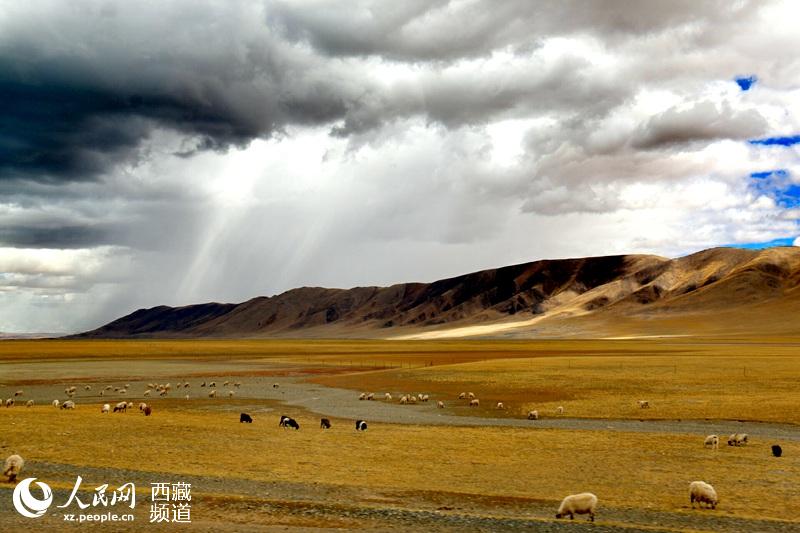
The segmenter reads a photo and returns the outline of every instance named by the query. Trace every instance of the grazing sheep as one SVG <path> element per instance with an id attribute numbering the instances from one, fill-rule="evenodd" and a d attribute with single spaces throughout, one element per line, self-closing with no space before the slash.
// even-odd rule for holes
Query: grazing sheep
<path id="1" fill-rule="evenodd" d="M 159 396 L 163 397 L 167 395 L 168 391 L 165 389 L 161 389 L 159 393 Z"/>
<path id="2" fill-rule="evenodd" d="M 200 386 L 202 387 L 206 387 L 206 383 L 204 380 Z"/>
<path id="3" fill-rule="evenodd" d="M 408 402 L 408 398 L 406 395 L 402 395 L 399 401 L 400 404 L 407 404 Z"/>
<path id="4" fill-rule="evenodd" d="M 462 399 L 460 400 L 466 399 L 466 392 L 462 392 L 458 395 L 458 399 Z"/>
<path id="5" fill-rule="evenodd" d="M 149 389 L 145 391 L 143 395 L 146 397 L 149 397 L 152 391 L 150 390 L 152 389 Z"/>
<path id="6" fill-rule="evenodd" d="M 355 427 L 357 431 L 366 431 L 367 429 L 367 423 L 363 420 L 357 420 L 355 424 Z"/>
<path id="7" fill-rule="evenodd" d="M 229 386 L 230 382 L 231 381 L 227 380 L 223 383 L 223 387 L 225 387 Z"/>
<path id="8" fill-rule="evenodd" d="M 428 402 L 429 400 L 429 395 L 425 394 L 421 394 L 419 399 L 423 402 Z"/>
<path id="9" fill-rule="evenodd" d="M 15 403 L 15 402 L 12 398 L 8 398 L 5 402 L 5 407 L 8 408 L 12 407 Z"/>
<path id="10" fill-rule="evenodd" d="M 781 457 L 782 455 L 782 449 L 780 445 L 772 445 L 771 448 L 772 453 L 774 457 Z"/>
<path id="11" fill-rule="evenodd" d="M 538 410 L 533 410 L 528 412 L 527 419 L 530 420 L 537 420 L 539 419 L 539 415 Z"/>
<path id="12" fill-rule="evenodd" d="M 90 386 L 92 385 L 87 385 L 84 387 L 85 391 L 90 391 L 92 387 Z"/>
<path id="13" fill-rule="evenodd" d="M 564 407 L 563 406 L 559 406 L 558 408 L 557 406 L 556 413 L 558 415 L 563 415 L 564 411 Z"/>
<path id="14" fill-rule="evenodd" d="M 127 389 L 120 389 L 119 392 L 120 395 L 124 395 L 127 394 Z"/>
<path id="15" fill-rule="evenodd" d="M 21 456 L 15 454 L 6 458 L 3 471 L 3 476 L 7 477 L 8 482 L 15 482 L 17 477 L 21 472 L 25 462 Z"/>
<path id="16" fill-rule="evenodd" d="M 469 403 L 469 407 L 479 407 L 480 403 L 479 404 L 479 399 L 471 399 Z"/>
<path id="17" fill-rule="evenodd" d="M 374 393 L 371 392 L 366 395 L 366 400 L 371 401 L 375 400 L 374 399 Z"/>
<path id="18" fill-rule="evenodd" d="M 240 388 L 241 386 L 241 382 L 235 382 L 234 385 L 235 388 Z M 187 385 L 188 387 L 188 382 Z"/>
<path id="19" fill-rule="evenodd" d="M 325 418 L 321 418 L 320 427 L 322 429 L 330 429 L 331 427 L 331 423 L 329 419 Z"/>
<path id="20" fill-rule="evenodd" d="M 114 388 L 110 385 L 107 386 L 103 389 L 106 391 L 112 390 L 110 389 Z"/>
<path id="21" fill-rule="evenodd" d="M 467 398 L 470 399 L 475 399 L 476 397 L 474 393 L 470 392 L 467 393 Z"/>
<path id="22" fill-rule="evenodd" d="M 120 412 L 126 412 L 128 405 L 127 407 L 127 402 L 119 402 L 118 405 L 117 403 L 113 409 L 113 413 Z"/>
<path id="23" fill-rule="evenodd" d="M 127 408 L 132 409 L 134 405 L 133 402 L 127 402 Z"/>
<path id="24" fill-rule="evenodd" d="M 234 395 L 234 391 L 230 390 L 229 389 L 228 393 L 227 393 L 229 398 L 232 398 Z"/>
<path id="25" fill-rule="evenodd" d="M 62 409 L 74 409 L 77 407 L 76 406 L 75 402 L 71 400 L 66 400 L 68 401 L 63 402 L 60 407 Z"/>
<path id="26" fill-rule="evenodd" d="M 694 507 L 694 503 L 699 502 L 701 509 L 704 502 L 714 510 L 719 501 L 717 494 L 713 486 L 703 481 L 695 481 L 690 483 L 690 502 L 693 509 Z"/>
<path id="27" fill-rule="evenodd" d="M 18 390 L 14 393 L 14 397 L 22 396 L 24 394 L 23 390 Z"/>
<path id="28" fill-rule="evenodd" d="M 26 407 L 30 407 L 34 406 L 34 401 L 33 399 L 26 401 Z"/>
<path id="29" fill-rule="evenodd" d="M 103 406 L 101 408 L 101 414 L 107 414 L 109 413 L 111 408 L 110 405 L 111 404 L 103 404 Z"/>
<path id="30" fill-rule="evenodd" d="M 144 415 L 146 416 L 150 416 L 152 412 L 152 410 L 151 406 L 147 405 L 143 410 Z"/>
<path id="31" fill-rule="evenodd" d="M 418 400 L 416 396 L 415 395 L 411 395 L 408 400 L 410 404 L 416 404 Z"/>
<path id="32" fill-rule="evenodd" d="M 209 390 L 208 397 L 211 398 L 215 398 L 216 396 L 216 390 L 211 390 L 210 392 Z"/>
<path id="33" fill-rule="evenodd" d="M 57 400 L 53 400 L 52 405 L 54 407 L 59 407 L 59 400 L 55 399 Z"/>
<path id="34" fill-rule="evenodd" d="M 99 394 L 101 397 L 104 396 L 104 391 L 101 390 L 99 393 Z"/>
<path id="35" fill-rule="evenodd" d="M 384 394 L 384 399 L 387 401 L 392 401 L 392 395 L 388 392 Z"/>
<path id="36" fill-rule="evenodd" d="M 648 408 L 650 407 L 649 402 L 648 400 L 639 400 L 638 403 L 639 408 Z"/>
<path id="37" fill-rule="evenodd" d="M 299 424 L 293 419 L 285 415 L 281 417 L 280 426 L 284 428 L 289 427 L 299 431 Z"/>
<path id="38" fill-rule="evenodd" d="M 152 389 L 156 388 L 156 385 L 153 383 L 148 383 L 147 386 L 148 389 Z"/>
<path id="39" fill-rule="evenodd" d="M 709 447 L 714 450 L 717 450 L 719 446 L 719 437 L 716 435 L 710 435 L 705 438 L 704 445 L 704 447 Z"/>
<path id="40" fill-rule="evenodd" d="M 146 406 L 147 408 L 147 404 L 143 402 L 140 402 L 139 406 L 138 404 L 138 409 L 141 411 L 143 411 Z"/>
<path id="41" fill-rule="evenodd" d="M 216 383 L 217 382 L 213 381 L 211 382 L 210 382 L 208 386 L 213 388 L 216 387 Z"/>
<path id="42" fill-rule="evenodd" d="M 366 393 L 361 393 L 358 398 L 360 400 L 366 400 L 367 396 Z"/>
<path id="43" fill-rule="evenodd" d="M 727 442 L 728 446 L 742 446 L 748 443 L 748 434 L 731 434 Z"/>
<path id="44" fill-rule="evenodd" d="M 277 383 L 273 383 L 272 387 L 276 389 L 279 388 L 279 384 Z"/>
<path id="45" fill-rule="evenodd" d="M 240 423 L 252 423 L 253 421 L 252 417 L 249 414 L 245 413 L 241 413 L 240 416 Z"/>
<path id="46" fill-rule="evenodd" d="M 589 514 L 590 521 L 594 522 L 596 508 L 598 500 L 596 495 L 587 492 L 568 496 L 563 499 L 556 515 L 557 519 L 568 516 L 573 520 L 575 514 Z"/>
<path id="47" fill-rule="evenodd" d="M 438 401 L 437 404 L 437 408 L 445 408 L 445 405 L 443 401 Z"/>
<path id="48" fill-rule="evenodd" d="M 497 410 L 504 410 L 505 408 L 503 402 L 497 402 L 496 407 Z"/>

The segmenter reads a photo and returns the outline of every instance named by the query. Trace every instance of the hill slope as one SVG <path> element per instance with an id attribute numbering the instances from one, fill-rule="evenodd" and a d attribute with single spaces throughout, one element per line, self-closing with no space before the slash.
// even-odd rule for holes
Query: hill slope
<path id="1" fill-rule="evenodd" d="M 85 338 L 150 337 L 389 337 L 532 336 L 609 335 L 754 334 L 795 335 L 800 329 L 794 318 L 800 306 L 800 248 L 787 247 L 756 251 L 726 248 L 711 249 L 673 260 L 657 256 L 635 255 L 540 261 L 471 273 L 430 283 L 409 283 L 383 287 L 360 287 L 349 289 L 299 288 L 271 297 L 260 297 L 238 304 L 208 303 L 175 308 L 163 306 L 137 311 L 95 330 L 78 335 Z"/>

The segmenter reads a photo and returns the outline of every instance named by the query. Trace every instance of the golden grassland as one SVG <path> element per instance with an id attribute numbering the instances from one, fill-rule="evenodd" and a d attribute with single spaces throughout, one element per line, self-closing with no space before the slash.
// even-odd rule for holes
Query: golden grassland
<path id="1" fill-rule="evenodd" d="M 503 412 L 493 411 L 492 416 L 522 416 L 533 408 L 547 416 L 563 405 L 567 416 L 597 418 L 635 418 L 724 419 L 800 423 L 800 345 L 790 339 L 667 339 L 619 340 L 451 341 L 293 340 L 29 340 L 0 342 L 0 364 L 58 363 L 71 360 L 98 361 L 128 360 L 130 374 L 147 372 L 147 361 L 162 361 L 152 369 L 169 373 L 167 361 L 199 362 L 196 368 L 199 373 L 205 363 L 216 363 L 213 372 L 220 373 L 220 365 L 237 363 L 236 372 L 278 373 L 280 367 L 309 372 L 314 382 L 356 390 L 422 392 L 453 399 L 462 391 L 474 391 L 482 401 L 482 409 L 459 409 L 459 402 L 447 402 L 459 414 L 485 416 L 495 402 L 502 401 L 508 409 Z M 69 366 L 47 367 L 58 380 Z M 639 409 L 635 401 L 646 398 L 652 409 Z"/>
<path id="2" fill-rule="evenodd" d="M 688 482 L 701 478 L 714 484 L 721 498 L 720 515 L 796 520 L 800 509 L 795 485 L 800 476 L 800 443 L 784 443 L 785 458 L 771 458 L 766 441 L 739 448 L 723 447 L 717 452 L 702 448 L 703 436 L 504 428 L 426 427 L 374 423 L 366 433 L 356 433 L 349 422 L 336 420 L 331 431 L 317 430 L 317 418 L 300 412 L 295 414 L 303 427 L 300 431 L 279 429 L 271 417 L 256 418 L 255 424 L 239 424 L 236 413 L 203 411 L 204 401 L 197 401 L 197 410 L 178 409 L 166 402 L 151 418 L 135 413 L 104 415 L 89 405 L 70 412 L 46 407 L 0 409 L 0 423 L 6 448 L 34 460 L 25 474 L 35 476 L 35 462 L 91 466 L 190 475 L 360 487 L 376 491 L 440 491 L 552 501 L 554 506 L 566 494 L 590 488 L 609 506 L 688 512 Z M 67 487 L 74 478 L 62 480 Z"/>
<path id="3" fill-rule="evenodd" d="M 685 357 L 655 355 L 647 357 L 625 356 L 601 356 L 507 359 L 410 369 L 314 377 L 313 382 L 361 390 L 424 392 L 451 399 L 449 405 L 464 406 L 466 401 L 455 401 L 459 392 L 474 392 L 482 402 L 482 410 L 462 409 L 457 411 L 467 415 L 493 412 L 492 416 L 523 416 L 530 410 L 536 409 L 544 416 L 554 416 L 557 406 L 564 406 L 566 416 L 584 418 L 676 419 L 719 419 L 800 423 L 800 352 L 796 355 L 762 356 L 728 355 Z M 652 408 L 641 410 L 636 402 L 640 399 L 648 400 Z M 506 405 L 506 411 L 494 411 L 493 407 L 500 400 Z"/>

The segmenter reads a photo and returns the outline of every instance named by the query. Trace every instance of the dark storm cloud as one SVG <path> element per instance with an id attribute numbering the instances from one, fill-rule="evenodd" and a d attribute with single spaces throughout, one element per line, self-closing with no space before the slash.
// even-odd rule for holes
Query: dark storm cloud
<path id="1" fill-rule="evenodd" d="M 109 228 L 85 226 L 40 227 L 18 226 L 0 227 L 0 247 L 41 248 L 58 248 L 62 249 L 94 247 L 100 245 L 114 243 L 113 235 Z"/>
<path id="2" fill-rule="evenodd" d="M 697 141 L 707 141 L 717 139 L 735 139 L 742 140 L 762 134 L 768 129 L 767 122 L 758 111 L 751 109 L 738 112 L 726 106 L 720 108 L 710 102 L 700 102 L 688 109 L 680 110 L 673 108 L 652 117 L 635 133 L 632 142 L 634 148 L 648 150 L 684 144 Z"/>

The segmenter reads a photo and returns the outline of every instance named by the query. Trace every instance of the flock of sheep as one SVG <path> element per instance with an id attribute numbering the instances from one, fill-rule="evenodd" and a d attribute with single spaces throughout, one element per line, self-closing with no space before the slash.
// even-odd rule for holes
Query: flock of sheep
<path id="1" fill-rule="evenodd" d="M 589 515 L 589 520 L 594 521 L 598 500 L 595 494 L 587 492 L 565 496 L 559 507 L 556 518 L 568 517 L 573 520 L 574 515 Z M 719 502 L 719 498 L 713 486 L 703 481 L 692 481 L 689 486 L 689 496 L 692 509 L 696 503 L 715 509 Z M 21 456 L 14 454 L 5 459 L 2 475 L 12 484 L 19 475 L 25 463 Z M 75 409 L 76 405 L 73 399 L 78 387 L 70 386 L 64 390 L 69 399 L 62 402 L 53 399 L 52 406 L 63 409 Z M 172 388 L 171 383 L 161 384 L 149 383 L 143 395 L 148 398 L 154 392 L 162 397 L 167 396 Z M 399 403 L 403 405 L 428 402 L 430 398 L 428 394 L 404 394 L 399 397 Z M 727 441 L 728 446 L 743 446 L 748 444 L 748 434 L 736 433 L 730 435 Z M 457 396 L 457 400 L 467 400 L 469 407 L 480 407 L 480 402 L 473 392 L 462 392 Z M 284 415 L 279 419 L 279 427 L 300 430 L 299 423 L 291 417 Z M 131 385 L 127 384 L 122 387 L 107 386 L 99 392 L 100 397 L 112 390 L 120 395 L 126 395 Z M 718 435 L 708 435 L 704 441 L 704 447 L 718 450 L 720 439 Z M 113 412 L 124 412 L 134 407 L 133 402 L 119 401 L 113 408 Z M 208 398 L 217 397 L 216 381 L 207 382 L 203 381 L 200 386 L 209 389 Z M 24 396 L 24 391 L 18 390 L 4 402 L 5 408 L 14 407 L 17 398 Z M 146 416 L 150 416 L 153 407 L 142 401 L 137 408 Z M 359 395 L 358 399 L 364 401 L 375 401 L 376 393 L 364 392 Z M 365 420 L 357 420 L 354 427 L 358 431 L 364 431 L 368 428 Z M 253 417 L 246 413 L 240 413 L 240 423 L 253 423 Z M 320 428 L 326 430 L 332 428 L 329 418 L 321 418 Z M 528 420 L 539 420 L 539 410 L 530 410 L 527 415 Z M 772 445 L 773 456 L 780 457 L 783 451 L 779 445 Z M 101 414 L 107 414 L 112 411 L 111 405 L 107 403 L 101 406 Z M 636 403 L 641 408 L 650 408 L 649 400 L 640 400 Z M 187 389 L 191 386 L 187 381 L 176 385 L 177 389 Z M 388 403 L 394 399 L 391 393 L 386 392 L 383 397 Z M 558 406 L 555 411 L 556 415 L 564 415 L 564 406 Z M 496 402 L 495 409 L 506 410 L 504 402 Z M 445 408 L 445 402 L 440 399 L 437 403 L 437 408 Z M 28 407 L 34 406 L 34 400 L 29 400 L 24 404 Z M 241 382 L 234 382 L 233 387 L 237 389 L 241 387 Z M 228 397 L 234 397 L 234 390 L 228 390 Z M 83 390 L 90 391 L 92 386 L 86 385 Z M 227 387 L 231 381 L 225 381 L 222 386 Z M 278 388 L 280 384 L 274 383 L 272 388 Z M 184 397 L 189 400 L 189 394 Z"/>

